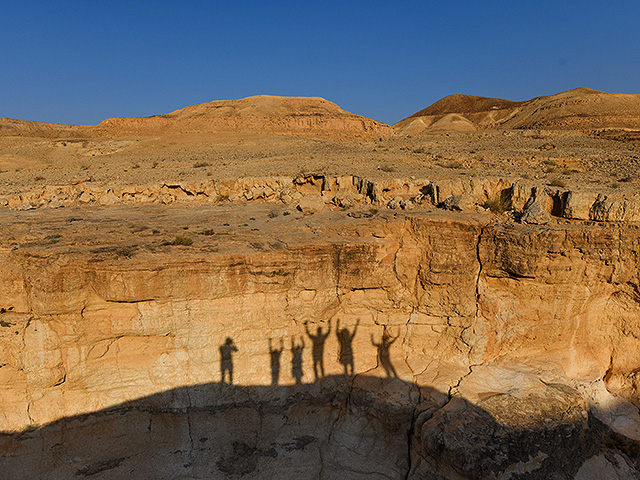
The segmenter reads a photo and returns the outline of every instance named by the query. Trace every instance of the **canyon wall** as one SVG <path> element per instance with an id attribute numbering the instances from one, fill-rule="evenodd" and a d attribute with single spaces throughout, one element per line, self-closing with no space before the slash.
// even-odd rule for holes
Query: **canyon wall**
<path id="1" fill-rule="evenodd" d="M 534 225 L 514 223 L 487 213 L 387 210 L 380 213 L 354 210 L 279 216 L 238 240 L 214 222 L 208 235 L 217 241 L 215 249 L 204 246 L 149 248 L 134 254 L 113 255 L 114 250 L 84 248 L 80 241 L 66 249 L 35 242 L 3 246 L 1 254 L 0 304 L 0 449 L 6 478 L 295 478 L 422 478 L 445 479 L 490 478 L 638 478 L 640 429 L 638 386 L 640 334 L 639 227 L 628 224 L 571 222 Z M 8 238 L 25 226 L 21 213 L 4 210 Z M 177 222 L 189 222 L 170 207 L 155 206 Z M 216 206 L 204 206 L 199 213 L 214 216 Z M 103 234 L 104 246 L 118 241 Z"/>

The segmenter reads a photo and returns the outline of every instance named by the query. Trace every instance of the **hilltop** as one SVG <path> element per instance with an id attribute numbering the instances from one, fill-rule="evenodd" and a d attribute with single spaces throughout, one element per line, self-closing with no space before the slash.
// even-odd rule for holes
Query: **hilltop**
<path id="1" fill-rule="evenodd" d="M 300 136 L 317 137 L 341 140 L 352 138 L 371 138 L 393 134 L 393 130 L 386 124 L 344 110 L 334 103 L 319 97 L 292 97 L 260 95 L 236 100 L 221 100 L 189 106 L 170 113 L 148 117 L 114 118 L 105 119 L 96 126 L 78 126 L 24 121 L 4 118 L 0 120 L 0 135 L 51 136 L 78 135 L 82 136 L 117 137 L 132 135 L 145 135 L 150 136 L 185 133 L 212 133 L 251 132 L 290 136 Z"/>
<path id="2" fill-rule="evenodd" d="M 470 131 L 482 129 L 500 129 L 504 130 L 519 129 L 573 130 L 613 128 L 640 129 L 640 94 L 613 94 L 586 88 L 578 88 L 553 95 L 537 97 L 526 101 L 514 101 L 502 99 L 464 95 L 450 95 L 425 108 L 397 123 L 393 126 L 399 133 L 410 134 L 449 131 Z"/>

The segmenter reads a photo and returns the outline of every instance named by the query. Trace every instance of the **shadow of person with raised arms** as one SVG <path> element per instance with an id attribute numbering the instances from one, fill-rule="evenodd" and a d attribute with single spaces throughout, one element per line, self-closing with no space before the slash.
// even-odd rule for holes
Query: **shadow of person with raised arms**
<path id="1" fill-rule="evenodd" d="M 331 320 L 329 320 L 328 329 L 326 333 L 323 333 L 322 328 L 318 325 L 315 335 L 310 333 L 306 321 L 305 324 L 305 329 L 307 336 L 311 339 L 312 343 L 313 368 L 316 382 L 321 377 L 325 376 L 323 360 L 325 342 L 331 331 Z M 319 377 L 318 370 L 321 372 Z"/>
<path id="2" fill-rule="evenodd" d="M 361 319 L 358 319 L 352 333 L 351 334 L 347 328 L 340 329 L 340 322 L 338 319 L 336 333 L 339 343 L 339 361 L 344 367 L 344 376 L 353 375 L 354 371 L 354 363 L 352 343 L 357 331 Z"/>
<path id="3" fill-rule="evenodd" d="M 377 354 L 379 362 L 383 367 L 388 378 L 393 377 L 397 378 L 398 376 L 394 367 L 390 360 L 390 346 L 399 338 L 399 334 L 393 338 L 384 326 L 382 338 L 380 343 L 376 343 L 374 340 L 373 334 L 371 334 L 371 344 L 377 347 Z"/>
<path id="4" fill-rule="evenodd" d="M 232 357 L 233 353 L 238 351 L 238 349 L 231 338 L 227 337 L 224 344 L 220 346 L 219 351 L 220 349 L 221 379 L 221 383 L 226 383 L 225 379 L 228 373 L 228 383 L 231 384 L 233 383 L 233 362 Z"/>
<path id="5" fill-rule="evenodd" d="M 302 383 L 303 371 L 303 359 L 302 355 L 305 346 L 304 340 L 301 336 L 301 343 L 297 345 L 295 337 L 291 337 L 291 342 L 292 364 L 292 376 L 295 380 L 297 385 L 300 385 Z"/>
<path id="6" fill-rule="evenodd" d="M 272 340 L 273 339 L 269 338 L 269 349 L 271 368 L 271 373 L 272 385 L 278 385 L 280 369 L 280 363 L 281 355 L 284 349 L 284 343 L 283 339 L 280 339 L 279 348 L 273 348 L 272 344 Z"/>

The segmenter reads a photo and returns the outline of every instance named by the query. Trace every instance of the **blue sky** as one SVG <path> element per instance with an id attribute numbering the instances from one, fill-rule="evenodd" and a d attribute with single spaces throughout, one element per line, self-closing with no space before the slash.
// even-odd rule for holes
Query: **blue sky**
<path id="1" fill-rule="evenodd" d="M 350 1 L 133 1 L 23 1 L 3 0 L 0 15 L 0 117 L 92 125 L 110 116 L 143 116 L 166 113 L 190 104 L 262 94 L 320 96 L 335 102 L 347 110 L 392 124 L 449 94 L 461 93 L 521 100 L 584 86 L 611 92 L 640 93 L 640 2 L 550 1 Z"/>

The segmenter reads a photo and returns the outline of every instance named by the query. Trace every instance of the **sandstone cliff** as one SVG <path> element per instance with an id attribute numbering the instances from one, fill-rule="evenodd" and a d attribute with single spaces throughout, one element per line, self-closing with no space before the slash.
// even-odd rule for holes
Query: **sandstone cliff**
<path id="1" fill-rule="evenodd" d="M 1 211 L 6 238 L 2 248 L 1 309 L 1 451 L 8 478 L 142 478 L 285 478 L 313 475 L 323 478 L 588 478 L 636 478 L 640 432 L 637 386 L 638 232 L 636 225 L 563 223 L 540 226 L 496 221 L 495 215 L 441 211 L 348 210 L 305 215 L 286 206 L 248 203 L 205 206 L 76 207 L 65 210 Z M 326 335 L 319 355 L 317 335 Z M 194 243 L 169 240 L 187 235 Z"/>

